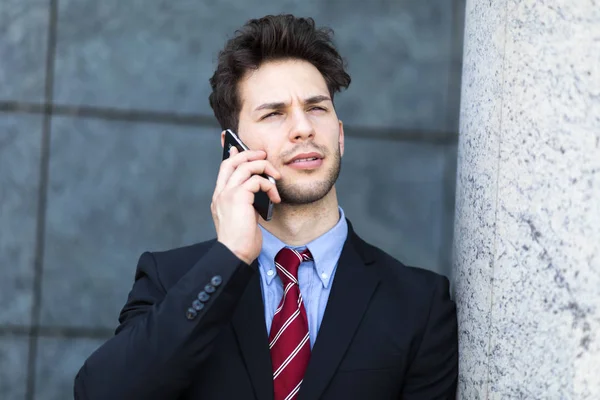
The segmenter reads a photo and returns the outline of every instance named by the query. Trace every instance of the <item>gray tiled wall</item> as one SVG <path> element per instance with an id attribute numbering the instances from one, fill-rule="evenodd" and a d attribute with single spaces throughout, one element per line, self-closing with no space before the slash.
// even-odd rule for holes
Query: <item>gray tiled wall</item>
<path id="1" fill-rule="evenodd" d="M 332 24 L 340 50 L 348 59 L 353 91 L 362 95 L 342 96 L 337 105 L 346 123 L 364 126 L 400 126 L 405 129 L 452 130 L 446 124 L 452 36 L 452 2 L 447 0 L 422 1 L 418 0 L 367 2 L 360 0 L 336 1 L 296 1 L 232 0 L 216 3 L 187 0 L 101 1 L 61 0 L 59 4 L 56 54 L 55 99 L 58 103 L 155 110 L 212 114 L 207 101 L 209 89 L 206 72 L 210 71 L 224 38 L 251 16 L 270 13 L 291 12 L 314 17 L 319 24 Z"/>
<path id="2" fill-rule="evenodd" d="M 2 399 L 24 399 L 26 391 L 27 375 L 28 364 L 27 366 L 29 339 L 25 336 L 16 337 L 9 335 L 5 335 L 0 338 L 0 395 Z"/>
<path id="3" fill-rule="evenodd" d="M 208 239 L 215 234 L 208 208 L 219 161 L 219 133 L 207 103 L 208 83 L 216 55 L 228 35 L 248 18 L 269 13 L 291 12 L 315 17 L 317 23 L 333 26 L 341 53 L 347 58 L 353 81 L 349 91 L 338 97 L 337 108 L 347 130 L 346 152 L 338 185 L 340 202 L 360 235 L 403 261 L 448 274 L 453 218 L 456 136 L 459 98 L 464 0 L 327 1 L 276 1 L 106 0 L 3 0 L 0 4 L 0 274 L 0 400 L 72 399 L 72 379 L 85 358 L 111 335 L 133 279 L 136 260 L 144 250 L 160 250 Z"/>
<path id="4" fill-rule="evenodd" d="M 0 100 L 23 101 L 30 101 L 37 102 L 42 101 L 44 97 L 47 39 L 49 20 L 49 0 L 1 0 L 0 5 Z"/>
<path id="5" fill-rule="evenodd" d="M 0 114 L 0 267 L 2 278 L 0 284 L 0 324 L 28 325 L 31 321 L 31 312 L 33 301 L 33 285 L 34 273 L 33 268 L 36 245 L 36 225 L 38 202 L 42 124 L 43 117 L 36 115 Z"/>

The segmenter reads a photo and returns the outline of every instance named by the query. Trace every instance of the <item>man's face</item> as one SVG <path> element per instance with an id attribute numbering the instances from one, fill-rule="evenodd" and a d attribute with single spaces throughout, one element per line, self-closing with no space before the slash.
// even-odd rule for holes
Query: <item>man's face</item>
<path id="1" fill-rule="evenodd" d="M 344 147 L 344 139 L 342 122 L 338 120 L 325 80 L 319 71 L 311 63 L 295 60 L 267 62 L 257 70 L 251 72 L 238 84 L 242 107 L 240 114 L 238 132 L 241 139 L 250 149 L 266 151 L 268 160 L 280 171 L 282 177 L 276 184 L 283 203 L 292 204 L 307 204 L 321 199 L 330 192 L 339 174 Z"/>

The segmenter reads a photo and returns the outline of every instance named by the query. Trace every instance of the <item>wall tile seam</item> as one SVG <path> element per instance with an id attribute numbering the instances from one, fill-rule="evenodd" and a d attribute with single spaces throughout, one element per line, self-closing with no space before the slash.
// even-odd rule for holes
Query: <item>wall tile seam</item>
<path id="1" fill-rule="evenodd" d="M 130 109 L 106 108 L 92 106 L 76 105 L 72 106 L 68 105 L 47 103 L 35 103 L 15 102 L 0 100 L 0 114 L 26 114 L 56 117 L 89 119 L 118 122 L 141 123 L 197 127 L 213 127 L 220 130 L 218 123 L 210 115 L 196 114 L 180 114 L 169 112 Z M 418 128 L 395 128 L 391 126 L 371 126 L 345 125 L 345 136 L 349 138 L 383 140 L 417 143 L 447 145 L 455 145 L 458 140 L 458 131 L 441 131 L 425 130 Z"/>
<path id="2" fill-rule="evenodd" d="M 30 333 L 28 349 L 27 371 L 25 400 L 33 400 L 35 395 L 38 349 L 39 323 L 41 315 L 42 290 L 46 221 L 48 188 L 50 155 L 50 142 L 52 114 L 45 112 L 43 116 L 43 123 L 41 135 L 40 164 L 39 171 L 40 171 L 38 193 L 38 200 L 36 220 L 36 233 L 32 307 Z M 52 104 L 53 100 L 54 72 L 57 36 L 58 0 L 49 0 L 48 17 L 48 26 L 46 46 L 44 100 L 45 104 Z"/>

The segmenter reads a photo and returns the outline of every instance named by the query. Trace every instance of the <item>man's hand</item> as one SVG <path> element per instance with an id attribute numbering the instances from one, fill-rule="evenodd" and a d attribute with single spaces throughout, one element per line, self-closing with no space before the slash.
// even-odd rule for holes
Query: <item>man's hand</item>
<path id="1" fill-rule="evenodd" d="M 260 191 L 266 192 L 273 203 L 279 203 L 281 200 L 275 185 L 259 175 L 265 173 L 276 179 L 280 179 L 281 175 L 266 158 L 266 153 L 262 151 L 244 151 L 240 153 L 233 146 L 230 151 L 230 157 L 222 162 L 217 179 L 216 185 L 211 204 L 211 210 L 217 234 L 217 240 L 226 246 L 239 258 L 248 264 L 252 263 L 259 255 L 262 245 L 262 236 L 258 223 L 259 213 L 253 208 L 254 194 Z"/>

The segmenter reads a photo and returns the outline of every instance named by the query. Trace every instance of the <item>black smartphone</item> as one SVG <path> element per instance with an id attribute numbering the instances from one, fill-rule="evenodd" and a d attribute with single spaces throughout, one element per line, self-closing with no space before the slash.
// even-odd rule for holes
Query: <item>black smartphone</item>
<path id="1" fill-rule="evenodd" d="M 272 220 L 273 204 L 266 193 L 267 192 L 260 191 L 255 194 L 253 206 L 263 219 L 267 221 Z M 231 147 L 236 147 L 239 153 L 249 149 L 234 132 L 229 129 L 227 129 L 225 133 L 223 152 L 223 160 L 229 158 L 229 152 Z M 275 184 L 275 179 L 267 174 L 262 174 L 260 175 Z"/>

